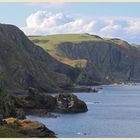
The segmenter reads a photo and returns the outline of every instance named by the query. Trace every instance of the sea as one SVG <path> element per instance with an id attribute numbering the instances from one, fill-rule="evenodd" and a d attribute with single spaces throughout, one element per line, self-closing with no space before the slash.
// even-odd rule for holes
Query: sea
<path id="1" fill-rule="evenodd" d="M 95 87 L 99 89 L 97 93 L 73 93 L 76 95 L 87 104 L 88 108 L 88 111 L 84 113 L 68 114 L 62 113 L 58 113 L 60 114 L 54 113 L 60 117 L 54 118 L 49 118 L 34 116 L 27 116 L 27 119 L 38 121 L 43 123 L 50 129 L 55 132 L 57 137 L 62 138 L 140 138 L 140 84 L 135 84 L 137 85 L 105 85 Z"/>

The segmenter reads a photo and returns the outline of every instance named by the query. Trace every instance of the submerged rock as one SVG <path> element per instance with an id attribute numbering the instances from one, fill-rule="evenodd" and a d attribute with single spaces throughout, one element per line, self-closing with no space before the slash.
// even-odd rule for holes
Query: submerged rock
<path id="1" fill-rule="evenodd" d="M 72 94 L 66 94 L 62 93 L 64 94 L 60 94 L 56 96 L 57 105 L 56 107 L 56 111 L 60 112 L 71 113 L 75 113 L 84 112 L 88 111 L 87 106 L 82 100 L 78 99 L 78 97 L 76 95 Z"/>
<path id="2" fill-rule="evenodd" d="M 13 129 L 17 132 L 25 135 L 29 137 L 43 137 L 54 138 L 56 137 L 54 132 L 48 129 L 45 125 L 41 123 L 36 121 L 24 120 L 19 120 L 15 118 L 8 118 L 3 120 L 8 124 L 6 126 Z"/>

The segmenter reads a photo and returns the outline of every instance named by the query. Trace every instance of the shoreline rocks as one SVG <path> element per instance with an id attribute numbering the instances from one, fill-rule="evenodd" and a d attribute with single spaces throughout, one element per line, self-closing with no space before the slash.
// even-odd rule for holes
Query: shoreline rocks
<path id="1" fill-rule="evenodd" d="M 8 115 L 4 116 L 1 120 L 2 120 L 0 125 L 8 128 L 15 131 L 17 133 L 22 134 L 28 137 L 41 137 L 54 138 L 56 137 L 54 132 L 48 129 L 44 124 L 37 122 L 28 120 L 24 120 L 25 116 L 31 114 L 31 116 L 34 112 L 34 115 L 39 114 L 42 116 L 55 118 L 59 116 L 57 116 L 52 114 L 52 112 L 69 113 L 79 113 L 88 111 L 88 109 L 86 103 L 78 98 L 77 96 L 71 93 L 62 93 L 53 97 L 53 96 L 37 92 L 39 91 L 33 88 L 30 88 L 27 95 L 25 96 L 11 95 L 7 95 L 9 100 L 8 100 L 4 103 L 2 103 L 4 110 L 1 109 L 0 112 L 1 115 L 6 108 L 8 112 Z M 13 112 L 11 113 L 12 110 Z M 23 119 L 21 120 L 18 119 Z"/>
<path id="2" fill-rule="evenodd" d="M 85 101 L 82 101 L 75 95 L 71 93 L 62 93 L 54 97 L 50 95 L 44 94 L 39 93 L 36 89 L 31 88 L 30 87 L 28 96 L 24 97 L 17 97 L 15 98 L 16 102 L 16 106 L 19 108 L 22 108 L 26 113 L 30 112 L 30 113 L 34 111 L 32 110 L 36 110 L 38 115 L 39 112 L 42 115 L 47 115 L 48 112 L 56 112 L 75 113 L 84 112 L 88 111 L 87 106 L 84 102 Z"/>
<path id="3" fill-rule="evenodd" d="M 55 133 L 47 128 L 44 124 L 41 123 L 36 121 L 24 120 L 19 120 L 15 118 L 6 118 L 8 119 L 4 119 L 4 121 L 6 124 L 5 126 L 14 130 L 19 133 L 23 134 L 28 137 L 35 137 L 38 138 L 36 137 L 40 138 L 38 137 L 42 138 L 40 137 L 44 138 L 42 137 L 46 138 L 44 137 L 51 138 L 56 138 Z"/>
<path id="4" fill-rule="evenodd" d="M 60 94 L 56 96 L 57 104 L 55 111 L 57 112 L 70 113 L 77 113 L 84 112 L 88 111 L 86 103 L 79 99 L 78 98 L 77 96 L 71 93 L 72 94 L 66 94 L 62 93 L 64 94 Z"/>
<path id="5" fill-rule="evenodd" d="M 99 91 L 95 88 L 94 88 L 83 86 L 78 86 L 80 87 L 76 87 L 71 90 L 74 92 L 84 92 L 93 93 L 97 93 Z"/>

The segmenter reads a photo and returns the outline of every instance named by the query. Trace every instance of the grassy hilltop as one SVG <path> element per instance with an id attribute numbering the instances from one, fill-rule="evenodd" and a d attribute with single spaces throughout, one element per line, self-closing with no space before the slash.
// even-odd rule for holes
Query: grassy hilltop
<path id="1" fill-rule="evenodd" d="M 34 43 L 42 48 L 61 63 L 66 64 L 74 68 L 78 68 L 82 69 L 76 81 L 80 81 L 80 83 L 85 84 L 93 84 L 97 82 L 102 83 L 111 82 L 117 82 L 131 80 L 137 80 L 139 76 L 138 73 L 140 65 L 139 64 L 140 54 L 138 47 L 136 47 L 121 39 L 116 38 L 110 39 L 112 38 L 102 38 L 96 35 L 84 34 L 57 34 L 59 35 L 37 36 L 30 36 L 29 39 Z"/>
<path id="2" fill-rule="evenodd" d="M 97 42 L 106 41 L 104 40 L 100 37 L 95 35 L 83 34 L 59 34 L 57 35 L 40 36 L 30 36 L 29 39 L 34 43 L 37 45 L 41 46 L 42 48 L 48 52 L 49 52 L 49 54 L 56 58 L 59 61 L 65 64 L 67 64 L 73 67 L 80 66 L 80 67 L 84 67 L 86 63 L 86 60 L 84 59 L 71 59 L 65 56 L 60 52 L 57 49 L 58 45 L 64 42 L 70 42 L 74 43 L 73 42 L 77 43 L 87 41 L 93 41 Z"/>

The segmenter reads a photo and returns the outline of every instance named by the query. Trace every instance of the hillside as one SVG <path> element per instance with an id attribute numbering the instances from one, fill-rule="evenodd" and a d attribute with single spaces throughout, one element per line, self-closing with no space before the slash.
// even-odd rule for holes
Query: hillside
<path id="1" fill-rule="evenodd" d="M 56 60 L 41 48 L 33 44 L 25 35 L 22 31 L 15 26 L 12 25 L 0 24 L 0 80 L 5 87 L 13 91 L 24 90 L 28 89 L 29 87 L 33 87 L 39 89 L 40 91 L 49 92 L 59 91 L 70 86 L 71 86 L 71 81 L 66 75 L 64 71 L 74 70 L 72 68 L 61 63 Z M 57 70 L 59 66 L 60 68 L 61 69 Z"/>
<path id="2" fill-rule="evenodd" d="M 65 54 L 61 54 L 63 53 L 59 52 L 59 49 L 57 50 L 59 44 L 66 42 L 74 42 L 76 43 L 84 41 L 104 41 L 103 39 L 98 36 L 91 36 L 88 34 L 61 34 L 59 35 L 40 36 L 30 36 L 29 39 L 34 43 L 39 46 L 40 46 L 47 51 L 51 55 L 59 61 L 65 64 L 67 64 L 73 67 L 80 66 L 80 67 L 84 67 L 86 64 L 86 60 L 84 59 L 71 59 L 65 56 Z"/>
<path id="3" fill-rule="evenodd" d="M 28 137 L 24 135 L 19 133 L 15 132 L 15 130 L 2 126 L 0 126 L 0 137 L 3 138 L 26 138 Z"/>
<path id="4" fill-rule="evenodd" d="M 79 68 L 80 69 L 79 76 L 74 80 L 78 83 L 83 84 L 93 84 L 112 83 L 116 82 L 135 81 L 139 81 L 140 79 L 140 74 L 139 76 L 140 68 L 140 63 L 139 65 L 140 57 L 140 50 L 123 40 L 115 38 L 113 39 L 102 38 L 98 36 L 87 34 L 68 34 L 63 35 L 57 35 L 41 36 L 29 37 L 30 40 L 41 47 L 52 56 L 61 62 L 75 68 Z"/>

